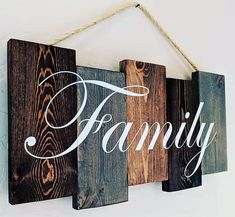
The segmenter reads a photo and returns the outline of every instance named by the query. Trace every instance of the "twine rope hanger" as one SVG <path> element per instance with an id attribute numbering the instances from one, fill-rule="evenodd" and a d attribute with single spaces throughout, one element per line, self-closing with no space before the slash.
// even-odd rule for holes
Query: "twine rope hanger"
<path id="1" fill-rule="evenodd" d="M 54 45 L 67 39 L 75 34 L 79 33 L 88 29 L 104 21 L 129 8 L 135 7 L 136 8 L 140 9 L 143 13 L 151 22 L 160 32 L 173 47 L 180 53 L 189 64 L 195 71 L 198 71 L 198 69 L 194 63 L 191 60 L 182 50 L 177 44 L 169 35 L 159 23 L 156 18 L 154 18 L 152 14 L 141 4 L 135 1 L 133 1 L 126 3 L 122 4 L 98 18 L 88 23 L 83 25 L 78 28 L 68 32 L 61 36 L 53 40 L 48 42 L 48 45 Z"/>

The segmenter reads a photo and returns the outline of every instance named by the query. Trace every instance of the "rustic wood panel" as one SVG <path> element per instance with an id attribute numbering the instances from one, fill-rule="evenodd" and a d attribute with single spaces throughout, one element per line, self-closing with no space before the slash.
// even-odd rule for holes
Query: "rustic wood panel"
<path id="1" fill-rule="evenodd" d="M 86 139 L 78 148 L 78 193 L 73 198 L 73 207 L 76 209 L 80 209 L 96 207 L 123 202 L 128 200 L 127 166 L 127 158 L 126 153 L 121 152 L 118 147 L 112 152 L 108 154 L 103 151 L 102 144 L 102 139 L 106 132 L 115 124 L 122 121 L 126 122 L 126 97 L 120 94 L 116 94 L 110 98 L 101 111 L 98 118 L 99 120 L 106 114 L 111 114 L 113 118 L 111 122 L 103 124 L 101 129 L 96 134 L 90 133 Z M 99 80 L 107 82 L 120 87 L 125 87 L 125 74 L 123 73 L 115 72 L 99 69 L 77 66 L 77 73 L 85 80 Z M 113 91 L 91 84 L 87 84 L 88 98 L 85 108 L 81 115 L 80 120 L 89 119 L 91 115 L 104 98 L 105 98 Z M 108 147 L 112 148 L 118 140 L 124 128 L 118 128 L 110 139 Z M 82 85 L 78 85 L 78 104 L 79 108 L 84 95 L 84 91 Z M 78 132 L 82 131 L 85 125 L 85 124 L 78 127 Z M 92 132 L 96 129 L 97 125 L 95 125 Z"/>
<path id="2" fill-rule="evenodd" d="M 193 91 L 193 85 L 192 81 L 173 79 L 167 79 L 167 121 L 171 123 L 173 127 L 173 131 L 171 136 L 167 144 L 171 144 L 174 140 L 182 122 L 186 123 L 185 129 L 181 137 L 179 144 L 182 144 L 185 140 L 187 136 L 198 108 L 197 100 L 196 102 L 195 98 L 197 97 Z M 174 144 L 168 151 L 168 180 L 162 182 L 163 191 L 169 191 L 167 192 L 182 190 L 202 185 L 201 184 L 201 169 L 200 167 L 192 177 L 188 178 L 184 175 L 184 171 L 186 166 L 191 159 L 200 151 L 200 147 L 195 145 L 189 149 L 185 144 L 181 149 L 177 149 Z M 199 125 L 197 124 L 192 137 L 191 142 L 192 144 L 195 140 L 199 129 Z M 196 162 L 195 160 L 188 168 L 189 173 L 192 173 L 195 168 Z M 188 112 L 190 112 L 190 116 L 187 120 L 184 115 Z"/>
<path id="3" fill-rule="evenodd" d="M 200 123 L 205 122 L 208 128 L 209 123 L 215 123 L 214 128 L 212 134 L 216 133 L 216 137 L 207 149 L 203 158 L 202 165 L 202 173 L 205 174 L 217 173 L 218 172 L 227 171 L 227 153 L 226 130 L 226 117 L 225 94 L 225 79 L 223 75 L 216 74 L 204 72 L 193 72 L 193 79 L 197 86 L 199 94 L 198 101 L 204 102 L 204 106 L 202 112 L 200 116 Z M 205 134 L 203 135 L 202 140 L 203 142 Z"/>
<path id="4" fill-rule="evenodd" d="M 150 127 L 155 122 L 159 122 L 162 127 L 166 120 L 166 74 L 164 66 L 130 60 L 125 60 L 120 63 L 120 70 L 126 72 L 126 80 L 127 86 L 132 85 L 142 85 L 150 89 L 148 96 L 142 97 L 127 97 L 127 116 L 128 122 L 135 122 L 128 136 L 128 143 L 129 145 L 143 122 L 148 122 Z M 139 151 L 136 151 L 136 146 L 142 134 L 141 133 L 137 135 L 134 143 L 130 147 L 128 151 L 128 184 L 133 185 L 151 182 L 167 180 L 167 151 L 162 147 L 163 132 L 160 136 L 153 150 L 148 150 L 148 146 L 155 130 L 151 130 L 145 141 L 143 148 Z"/>
<path id="5" fill-rule="evenodd" d="M 77 162 L 76 151 L 59 158 L 48 160 L 42 160 L 31 157 L 24 149 L 24 143 L 26 139 L 31 136 L 35 137 L 37 141 L 36 145 L 29 151 L 38 156 L 50 156 L 58 154 L 69 147 L 77 137 L 76 127 L 76 123 L 65 129 L 55 130 L 49 127 L 46 122 L 44 116 L 46 106 L 53 95 L 66 85 L 72 82 L 76 81 L 76 77 L 69 75 L 60 75 L 55 78 L 51 78 L 39 87 L 38 84 L 46 77 L 58 71 L 65 70 L 76 71 L 75 52 L 76 51 L 72 50 L 12 39 L 8 43 L 8 77 L 9 111 L 9 203 L 16 204 L 56 198 L 73 195 L 77 188 Z M 60 94 L 60 96 L 51 104 L 48 119 L 52 125 L 57 126 L 65 124 L 76 114 L 77 108 L 76 98 L 71 101 L 72 96 L 76 97 L 76 87 L 72 87 Z"/>

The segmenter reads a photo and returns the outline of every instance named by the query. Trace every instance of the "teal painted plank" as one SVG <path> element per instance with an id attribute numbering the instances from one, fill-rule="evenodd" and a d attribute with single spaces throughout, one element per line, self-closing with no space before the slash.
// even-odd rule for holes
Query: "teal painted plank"
<path id="1" fill-rule="evenodd" d="M 86 139 L 78 148 L 78 193 L 73 198 L 73 208 L 80 209 L 96 207 L 123 202 L 128 200 L 127 166 L 127 158 L 126 153 L 121 152 L 117 147 L 112 153 L 106 154 L 102 147 L 102 139 L 105 133 L 115 124 L 122 121 L 126 122 L 126 96 L 119 94 L 114 94 L 108 101 L 103 108 L 98 118 L 100 120 L 104 114 L 110 114 L 114 117 L 111 122 L 103 124 L 99 132 L 95 134 L 90 133 Z M 77 73 L 85 80 L 99 80 L 107 82 L 120 87 L 125 87 L 125 74 L 123 73 L 99 69 L 77 66 Z M 88 98 L 85 108 L 81 115 L 80 120 L 89 119 L 94 111 L 104 98 L 108 96 L 113 91 L 91 84 L 87 84 Z M 123 128 L 119 127 L 111 138 L 108 147 L 114 146 L 118 140 L 122 132 Z M 78 106 L 80 107 L 84 95 L 84 91 L 81 84 L 78 87 Z M 80 132 L 86 124 L 82 124 L 82 126 L 78 128 L 78 132 Z M 95 127 L 93 127 L 94 132 Z"/>
<path id="2" fill-rule="evenodd" d="M 210 174 L 225 171 L 227 171 L 227 153 L 226 130 L 226 117 L 225 94 L 225 77 L 222 75 L 204 72 L 193 72 L 193 79 L 196 84 L 197 91 L 199 92 L 199 96 L 198 101 L 205 103 L 200 116 L 200 123 L 205 122 L 207 130 L 209 123 L 215 123 L 214 129 L 212 135 L 216 132 L 216 137 L 207 149 L 203 158 L 202 165 L 202 174 Z M 204 140 L 205 135 L 201 138 Z"/>

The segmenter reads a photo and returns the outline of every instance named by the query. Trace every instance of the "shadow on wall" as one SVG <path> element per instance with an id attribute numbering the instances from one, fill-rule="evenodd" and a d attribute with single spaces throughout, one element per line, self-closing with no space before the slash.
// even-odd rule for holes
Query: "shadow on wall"
<path id="1" fill-rule="evenodd" d="M 6 67 L 1 67 L 0 70 L 0 120 L 0 193 L 4 192 L 4 194 L 7 194 L 7 190 L 8 188 L 7 183 L 8 165 L 7 167 L 8 157 L 8 121 L 7 102 L 7 81 L 6 76 L 7 78 L 7 73 L 4 68 Z"/>

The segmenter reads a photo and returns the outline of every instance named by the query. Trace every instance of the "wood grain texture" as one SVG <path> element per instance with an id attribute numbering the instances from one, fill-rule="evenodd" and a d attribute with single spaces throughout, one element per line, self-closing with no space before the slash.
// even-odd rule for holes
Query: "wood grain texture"
<path id="1" fill-rule="evenodd" d="M 119 94 L 114 94 L 107 102 L 102 109 L 98 117 L 99 121 L 105 114 L 112 114 L 112 121 L 102 125 L 101 129 L 95 134 L 92 133 L 98 125 L 96 124 L 86 139 L 78 148 L 78 193 L 73 196 L 73 207 L 76 209 L 80 209 L 98 207 L 123 202 L 128 200 L 127 166 L 127 158 L 126 153 L 121 152 L 117 147 L 112 153 L 105 153 L 102 147 L 102 140 L 105 134 L 113 125 L 123 121 L 126 122 L 126 96 Z M 107 82 L 120 87 L 125 87 L 125 74 L 123 73 L 115 72 L 99 69 L 77 66 L 77 73 L 85 80 L 99 80 Z M 92 84 L 87 84 L 88 98 L 85 108 L 80 117 L 80 121 L 84 119 L 89 119 L 97 107 L 112 91 Z M 118 140 L 124 128 L 120 127 L 115 132 L 110 139 L 108 146 L 108 150 L 112 149 Z M 78 85 L 78 106 L 79 108 L 82 100 L 83 100 L 84 92 L 82 85 Z M 78 128 L 79 133 L 84 129 L 85 123 Z"/>
<path id="2" fill-rule="evenodd" d="M 48 80 L 39 87 L 39 83 L 48 76 L 58 71 L 65 70 L 76 71 L 75 55 L 75 51 L 67 49 L 55 47 L 29 42 L 11 39 L 8 43 L 8 70 L 9 122 L 9 203 L 16 204 L 56 198 L 73 195 L 77 188 L 77 162 L 76 151 L 59 158 L 48 160 L 42 160 L 31 157 L 24 149 L 24 142 L 30 136 L 34 136 L 37 141 L 36 145 L 29 150 L 37 156 L 52 156 L 60 153 L 69 147 L 77 139 L 76 123 L 64 129 L 56 130 L 49 127 L 45 120 L 45 109 L 52 96 L 69 83 L 76 81 L 76 76 L 67 75 L 59 75 Z M 72 87 L 61 93 L 50 106 L 48 116 L 48 121 L 54 126 L 60 126 L 66 123 L 76 114 L 77 108 L 76 98 L 71 101 L 71 97 L 76 96 L 76 87 Z"/>
<path id="3" fill-rule="evenodd" d="M 203 158 L 202 165 L 202 174 L 210 174 L 225 171 L 227 171 L 227 153 L 226 130 L 226 117 L 225 94 L 225 79 L 223 75 L 216 74 L 204 72 L 193 72 L 193 79 L 197 86 L 199 94 L 198 101 L 204 102 L 203 110 L 200 116 L 200 123 L 206 122 L 207 126 L 211 123 L 215 123 L 214 128 L 212 135 L 216 132 L 216 137 L 210 145 L 206 150 Z M 205 135 L 203 135 L 202 142 L 204 139 Z"/>
<path id="4" fill-rule="evenodd" d="M 193 90 L 193 84 L 191 80 L 167 79 L 167 121 L 171 123 L 173 127 L 173 131 L 171 136 L 167 144 L 172 144 L 179 130 L 181 123 L 186 123 L 185 129 L 181 137 L 179 144 L 182 144 L 185 140 L 188 134 L 190 129 L 198 107 L 197 101 L 195 100 L 196 96 Z M 189 162 L 201 149 L 195 145 L 190 148 L 185 145 L 179 149 L 176 148 L 175 143 L 168 151 L 168 180 L 162 182 L 162 189 L 169 192 L 181 190 L 199 186 L 201 185 L 201 166 L 192 177 L 188 178 L 184 175 L 184 171 L 186 166 Z M 199 130 L 199 125 L 197 124 L 191 139 L 191 144 L 195 140 Z M 195 168 L 197 160 L 195 161 L 188 167 L 188 172 L 192 173 Z M 188 112 L 190 112 L 190 116 L 187 120 L 184 115 Z"/>
<path id="5" fill-rule="evenodd" d="M 162 127 L 166 120 L 166 74 L 164 66 L 130 60 L 125 60 L 120 63 L 120 70 L 126 73 L 126 80 L 127 86 L 132 85 L 141 85 L 149 88 L 150 92 L 148 96 L 140 97 L 127 97 L 127 116 L 128 122 L 132 122 L 134 123 L 128 137 L 128 145 L 130 144 L 143 122 L 147 122 L 151 126 L 157 121 Z M 145 141 L 143 147 L 140 151 L 136 151 L 136 147 L 144 129 L 136 136 L 133 145 L 131 145 L 128 151 L 128 184 L 131 185 L 167 180 L 167 151 L 162 147 L 163 134 L 162 132 L 153 150 L 148 150 L 149 144 L 154 133 L 155 128 L 153 127 Z M 138 92 L 137 88 L 134 90 Z"/>

